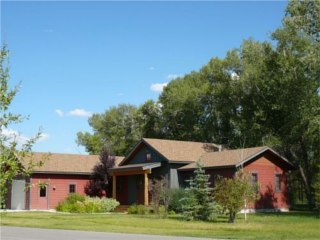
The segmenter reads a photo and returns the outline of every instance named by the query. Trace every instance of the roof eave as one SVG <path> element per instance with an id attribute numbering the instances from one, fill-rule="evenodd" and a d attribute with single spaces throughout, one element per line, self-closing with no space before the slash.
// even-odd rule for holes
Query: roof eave
<path id="1" fill-rule="evenodd" d="M 194 163 L 194 161 L 173 161 L 169 160 L 168 163 L 177 164 L 187 164 Z"/>
<path id="2" fill-rule="evenodd" d="M 221 169 L 232 168 L 236 168 L 236 166 L 234 165 L 224 165 L 222 166 L 212 166 L 202 167 L 202 169 Z M 178 171 L 189 171 L 197 169 L 197 167 L 193 167 L 195 168 L 179 168 Z"/>
<path id="3" fill-rule="evenodd" d="M 240 167 L 242 166 L 247 162 L 261 154 L 269 150 L 270 151 L 281 159 L 293 168 L 294 168 L 293 164 L 291 163 L 284 157 L 279 154 L 271 148 L 267 147 L 266 147 L 262 149 L 258 152 L 248 157 L 235 165 L 235 167 Z"/>
<path id="4" fill-rule="evenodd" d="M 64 175 L 62 174 L 71 175 L 91 175 L 92 172 L 70 172 L 54 171 L 34 171 L 30 174 L 32 175 L 33 174 L 55 174 Z"/>

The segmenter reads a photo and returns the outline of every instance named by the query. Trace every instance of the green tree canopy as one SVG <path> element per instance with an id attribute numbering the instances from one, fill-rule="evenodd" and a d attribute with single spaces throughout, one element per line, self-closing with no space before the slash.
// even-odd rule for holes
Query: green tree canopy
<path id="1" fill-rule="evenodd" d="M 81 145 L 85 146 L 86 150 L 91 154 L 99 154 L 103 146 L 107 146 L 112 150 L 112 154 L 119 155 L 125 155 L 129 149 L 133 147 L 141 137 L 140 127 L 137 121 L 136 117 L 137 113 L 137 109 L 135 106 L 127 104 L 122 104 L 116 107 L 112 107 L 104 113 L 100 114 L 95 114 L 89 118 L 89 125 L 93 128 L 93 133 L 83 132 L 78 132 L 77 137 L 77 143 Z"/>

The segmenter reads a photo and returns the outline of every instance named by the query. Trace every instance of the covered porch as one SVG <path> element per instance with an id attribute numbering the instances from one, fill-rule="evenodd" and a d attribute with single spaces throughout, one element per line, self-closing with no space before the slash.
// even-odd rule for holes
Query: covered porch
<path id="1" fill-rule="evenodd" d="M 113 198 L 120 202 L 121 205 L 142 204 L 148 207 L 149 203 L 149 176 L 152 172 L 152 169 L 162 167 L 160 162 L 155 163 L 150 163 L 132 164 L 116 167 L 109 170 L 112 177 L 112 198 Z"/>

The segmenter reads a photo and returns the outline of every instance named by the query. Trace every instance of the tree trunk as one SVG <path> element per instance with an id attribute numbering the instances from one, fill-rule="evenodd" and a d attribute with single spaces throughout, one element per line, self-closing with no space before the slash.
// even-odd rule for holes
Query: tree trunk
<path id="1" fill-rule="evenodd" d="M 229 216 L 229 223 L 234 223 L 235 219 L 236 212 L 230 211 Z"/>
<path id="2" fill-rule="evenodd" d="M 305 192 L 307 197 L 308 203 L 309 208 L 312 208 L 312 195 L 310 187 L 308 183 L 307 178 L 304 172 L 304 170 L 300 164 L 299 166 L 299 172 L 303 181 L 305 188 Z"/>
<path id="3" fill-rule="evenodd" d="M 310 164 L 307 150 L 305 145 L 303 139 L 301 139 L 300 142 L 301 149 L 303 162 L 304 164 L 304 170 L 301 165 L 300 163 L 299 167 L 299 171 L 302 178 L 305 186 L 305 190 L 308 202 L 308 205 L 310 210 L 312 209 L 314 205 L 314 201 L 311 189 L 312 183 L 312 172 L 310 168 Z"/>

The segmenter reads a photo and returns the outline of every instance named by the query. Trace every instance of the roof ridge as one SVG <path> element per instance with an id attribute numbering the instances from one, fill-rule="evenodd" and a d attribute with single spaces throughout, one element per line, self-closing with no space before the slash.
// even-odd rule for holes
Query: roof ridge
<path id="1" fill-rule="evenodd" d="M 191 141 L 181 140 L 168 139 L 152 138 L 141 138 L 144 140 L 151 140 L 166 141 L 179 142 L 188 143 L 192 143 L 207 144 L 212 144 L 217 146 L 221 145 L 221 144 L 206 142 Z"/>
<path id="2" fill-rule="evenodd" d="M 83 156 L 85 157 L 90 156 L 95 156 L 99 157 L 101 155 L 95 154 L 82 154 L 68 153 L 64 153 L 48 152 L 32 152 L 32 154 L 42 154 L 57 155 L 64 155 L 79 156 Z M 123 157 L 125 156 L 121 156 L 111 155 L 109 156 L 116 157 Z"/>

